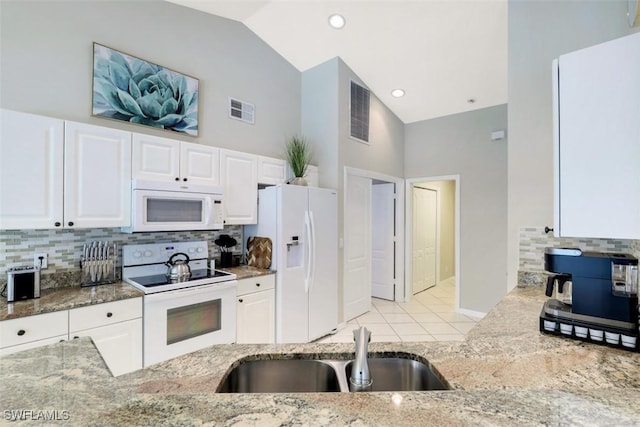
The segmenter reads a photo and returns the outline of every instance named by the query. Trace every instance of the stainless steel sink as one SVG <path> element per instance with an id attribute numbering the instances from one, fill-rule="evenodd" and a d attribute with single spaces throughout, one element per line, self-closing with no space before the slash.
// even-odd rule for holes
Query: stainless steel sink
<path id="1" fill-rule="evenodd" d="M 293 359 L 281 359 L 279 360 L 256 360 L 243 362 L 231 370 L 218 388 L 217 392 L 222 393 L 275 393 L 288 392 L 292 393 L 309 392 L 341 392 L 336 370 L 330 364 L 317 360 Z"/>
<path id="2" fill-rule="evenodd" d="M 316 392 L 350 392 L 348 382 L 354 362 L 347 360 L 284 359 L 256 360 L 243 361 L 229 371 L 218 388 L 217 393 L 293 393 Z M 429 365 L 418 361 L 396 357 L 384 358 L 386 357 L 368 357 L 368 365 L 373 382 L 370 391 L 411 391 L 446 390 L 450 388 Z"/>
<path id="3" fill-rule="evenodd" d="M 433 372 L 430 366 L 418 361 L 400 358 L 368 358 L 368 364 L 369 372 L 372 380 L 372 384 L 369 391 L 416 391 L 439 390 L 446 390 L 450 388 Z M 347 378 L 351 378 L 351 373 L 354 363 L 350 361 L 345 366 L 345 373 Z"/>

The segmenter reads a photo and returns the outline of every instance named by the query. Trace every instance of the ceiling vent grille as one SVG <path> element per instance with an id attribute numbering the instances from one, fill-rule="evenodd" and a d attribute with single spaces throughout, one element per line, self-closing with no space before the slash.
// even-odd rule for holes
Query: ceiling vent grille
<path id="1" fill-rule="evenodd" d="M 350 133 L 352 137 L 363 142 L 369 142 L 369 129 L 370 91 L 354 82 L 351 80 L 350 99 Z"/>
<path id="2" fill-rule="evenodd" d="M 255 107 L 254 105 L 246 102 L 231 98 L 229 98 L 229 117 L 235 119 L 248 123 L 253 124 L 255 123 L 255 114 L 254 116 Z"/>

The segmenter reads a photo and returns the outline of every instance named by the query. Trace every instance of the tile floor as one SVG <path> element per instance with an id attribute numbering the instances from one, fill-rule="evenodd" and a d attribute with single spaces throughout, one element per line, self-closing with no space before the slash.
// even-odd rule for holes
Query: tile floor
<path id="1" fill-rule="evenodd" d="M 467 316 L 455 312 L 455 282 L 452 278 L 414 296 L 410 302 L 396 302 L 372 298 L 372 306 L 370 311 L 348 322 L 346 327 L 334 334 L 318 340 L 318 342 L 329 342 L 334 343 L 353 342 L 353 330 L 360 326 L 366 326 L 371 332 L 371 342 L 442 341 L 462 340 L 464 336 L 480 319 Z"/>

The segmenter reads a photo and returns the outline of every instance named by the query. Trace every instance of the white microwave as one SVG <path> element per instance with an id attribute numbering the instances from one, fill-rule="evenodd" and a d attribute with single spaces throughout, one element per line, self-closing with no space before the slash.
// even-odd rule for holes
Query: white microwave
<path id="1" fill-rule="evenodd" d="M 223 214 L 223 201 L 222 188 L 217 186 L 195 185 L 177 182 L 164 182 L 133 180 L 132 187 L 131 227 L 121 228 L 127 233 L 142 232 L 167 231 L 210 230 L 222 229 L 224 225 Z"/>

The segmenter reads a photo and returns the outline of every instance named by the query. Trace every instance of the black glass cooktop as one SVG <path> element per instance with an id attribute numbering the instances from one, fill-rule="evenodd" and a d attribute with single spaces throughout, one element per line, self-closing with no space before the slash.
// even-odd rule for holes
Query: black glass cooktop
<path id="1" fill-rule="evenodd" d="M 217 281 L 227 276 L 231 276 L 231 274 L 217 270 L 213 270 L 206 268 L 208 269 L 199 269 L 191 271 L 191 275 L 188 279 L 180 280 L 172 280 L 168 275 L 163 274 L 135 277 L 130 278 L 129 280 L 135 282 L 141 286 L 148 288 L 177 283 L 187 283 L 204 279 L 218 279 L 211 282 Z"/>

